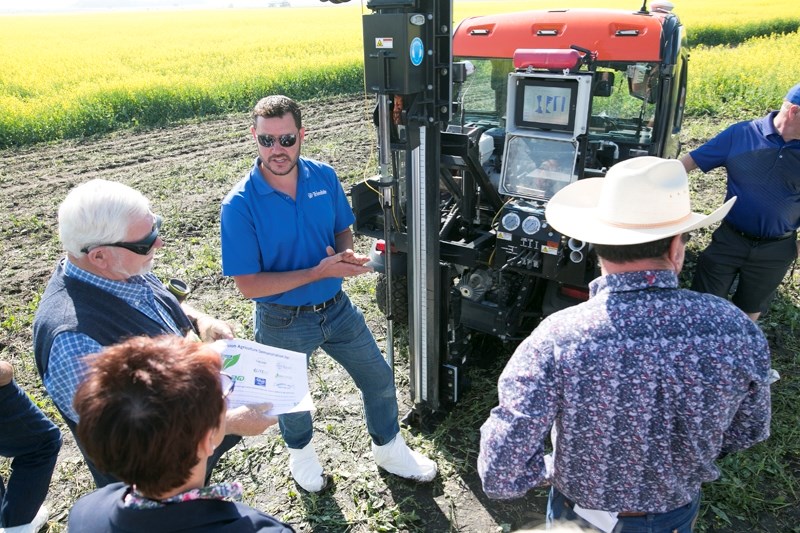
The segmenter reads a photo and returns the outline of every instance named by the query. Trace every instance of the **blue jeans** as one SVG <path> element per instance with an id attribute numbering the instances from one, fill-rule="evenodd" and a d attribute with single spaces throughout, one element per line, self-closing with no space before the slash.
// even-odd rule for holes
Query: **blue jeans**
<path id="1" fill-rule="evenodd" d="M 699 512 L 700 492 L 686 505 L 664 513 L 651 513 L 640 516 L 620 517 L 612 533 L 692 533 Z M 553 528 L 557 525 L 554 521 L 574 523 L 590 531 L 598 531 L 574 512 L 572 503 L 559 491 L 555 487 L 551 487 L 547 510 L 547 529 Z"/>
<path id="2" fill-rule="evenodd" d="M 0 527 L 11 527 L 31 523 L 46 497 L 62 441 L 60 431 L 36 406 L 18 386 L 14 381 L 0 388 L 0 441 L 0 455 L 13 458 L 11 465 L 11 473 L 6 487 L 0 477 Z"/>
<path id="3" fill-rule="evenodd" d="M 359 309 L 352 304 L 345 293 L 335 304 L 321 311 L 303 311 L 257 302 L 255 312 L 255 340 L 260 343 L 307 354 L 308 359 L 319 346 L 347 371 L 361 392 L 367 428 L 374 443 L 381 446 L 390 442 L 399 432 L 397 400 L 393 374 L 390 367 L 383 357 Z M 311 440 L 313 433 L 311 412 L 279 415 L 279 424 L 282 435 L 288 447 L 297 449 L 305 447 Z"/>

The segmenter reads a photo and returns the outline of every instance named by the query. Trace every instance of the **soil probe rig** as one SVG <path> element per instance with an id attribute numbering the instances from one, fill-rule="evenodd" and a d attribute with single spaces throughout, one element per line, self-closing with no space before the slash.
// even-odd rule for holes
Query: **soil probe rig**
<path id="1" fill-rule="evenodd" d="M 379 272 L 378 301 L 388 320 L 388 358 L 393 365 L 393 321 L 408 323 L 413 423 L 426 413 L 447 410 L 460 400 L 467 381 L 465 369 L 478 335 L 490 335 L 509 342 L 521 340 L 548 314 L 588 298 L 587 284 L 600 273 L 591 246 L 551 229 L 543 213 L 547 202 L 558 189 L 585 177 L 601 177 L 615 162 L 644 155 L 677 158 L 685 98 L 688 54 L 685 47 L 685 31 L 669 2 L 661 1 L 635 10 L 579 9 L 538 10 L 467 18 L 453 29 L 451 0 L 368 0 L 363 22 L 366 91 L 377 94 L 375 113 L 379 153 L 379 175 L 355 186 L 351 190 L 356 233 L 374 237 L 373 262 Z"/>

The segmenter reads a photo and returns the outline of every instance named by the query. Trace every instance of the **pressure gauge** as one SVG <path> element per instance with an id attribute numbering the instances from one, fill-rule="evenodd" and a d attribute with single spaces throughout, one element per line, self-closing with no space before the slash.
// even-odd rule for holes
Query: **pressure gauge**
<path id="1" fill-rule="evenodd" d="M 502 220 L 502 224 L 505 229 L 509 231 L 514 231 L 519 227 L 520 223 L 520 218 L 518 214 L 514 212 L 510 212 L 503 216 Z"/>
<path id="2" fill-rule="evenodd" d="M 538 232 L 541 228 L 541 223 L 539 219 L 535 216 L 527 216 L 522 223 L 522 228 L 525 233 L 529 235 L 532 235 Z"/>

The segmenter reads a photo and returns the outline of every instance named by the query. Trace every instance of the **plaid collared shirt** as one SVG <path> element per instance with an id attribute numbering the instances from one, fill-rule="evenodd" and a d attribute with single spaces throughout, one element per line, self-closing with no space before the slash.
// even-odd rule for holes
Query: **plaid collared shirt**
<path id="1" fill-rule="evenodd" d="M 86 367 L 83 358 L 87 355 L 99 352 L 104 347 L 86 334 L 74 332 L 62 332 L 55 337 L 51 349 L 48 367 L 43 380 L 45 387 L 55 403 L 71 420 L 78 422 L 78 417 L 72 406 L 72 399 L 86 372 Z M 88 272 L 65 260 L 65 275 L 72 278 L 95 286 L 121 299 L 137 310 L 163 326 L 165 333 L 181 334 L 180 330 L 166 310 L 155 300 L 153 292 L 148 282 L 160 283 L 157 277 L 151 273 L 129 278 L 126 282 L 109 280 Z"/>

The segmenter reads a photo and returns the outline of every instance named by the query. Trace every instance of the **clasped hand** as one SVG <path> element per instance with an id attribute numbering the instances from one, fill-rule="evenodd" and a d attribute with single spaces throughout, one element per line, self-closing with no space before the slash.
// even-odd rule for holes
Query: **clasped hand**
<path id="1" fill-rule="evenodd" d="M 14 375 L 13 368 L 11 364 L 5 361 L 0 361 L 0 387 L 7 385 L 13 380 Z"/>
<path id="2" fill-rule="evenodd" d="M 352 249 L 347 249 L 342 252 L 336 253 L 332 246 L 328 246 L 326 249 L 328 256 L 319 262 L 318 268 L 322 277 L 336 277 L 340 278 L 357 276 L 365 273 L 372 272 L 374 268 L 364 265 L 370 260 L 368 256 L 355 253 Z"/>

